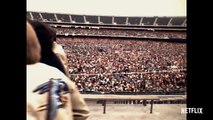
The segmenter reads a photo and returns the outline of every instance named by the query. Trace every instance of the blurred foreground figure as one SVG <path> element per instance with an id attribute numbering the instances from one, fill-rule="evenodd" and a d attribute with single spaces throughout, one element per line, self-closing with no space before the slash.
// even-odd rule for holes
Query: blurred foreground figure
<path id="1" fill-rule="evenodd" d="M 45 23 L 39 22 L 41 21 L 33 20 L 32 20 L 27 21 L 31 24 L 35 32 L 41 47 L 41 57 L 40 62 L 57 68 L 61 71 L 68 76 L 68 73 L 63 64 L 61 59 L 58 55 L 54 53 L 53 49 L 54 45 L 54 41 L 56 40 L 56 32 L 52 27 Z"/>
<path id="2" fill-rule="evenodd" d="M 53 51 L 58 57 L 61 61 L 65 69 L 66 74 L 69 78 L 70 77 L 69 73 L 68 70 L 69 72 L 68 63 L 68 59 L 66 54 L 62 46 L 55 41 L 53 43 Z"/>
<path id="3" fill-rule="evenodd" d="M 27 108 L 26 112 L 27 116 L 27 120 L 86 120 L 89 115 L 89 109 L 74 83 L 69 79 L 66 75 L 56 68 L 39 62 L 41 58 L 41 48 L 37 38 L 35 32 L 32 27 L 28 22 L 27 25 Z"/>

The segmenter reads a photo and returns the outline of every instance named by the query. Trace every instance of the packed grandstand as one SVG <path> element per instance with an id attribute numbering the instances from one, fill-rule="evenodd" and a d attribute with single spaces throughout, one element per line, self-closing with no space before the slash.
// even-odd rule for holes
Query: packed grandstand
<path id="1" fill-rule="evenodd" d="M 82 93 L 88 93 L 133 94 L 186 94 L 187 73 L 186 46 L 187 37 L 186 32 L 186 17 L 139 17 L 117 16 L 109 16 L 77 15 L 28 11 L 27 16 L 31 19 L 38 20 L 50 24 L 57 32 L 57 42 L 62 45 L 67 55 L 69 64 L 69 73 L 71 78 L 76 84 Z"/>

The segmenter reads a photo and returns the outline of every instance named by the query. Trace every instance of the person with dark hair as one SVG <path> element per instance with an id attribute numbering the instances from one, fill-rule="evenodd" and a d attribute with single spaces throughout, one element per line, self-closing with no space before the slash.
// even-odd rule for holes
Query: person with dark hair
<path id="1" fill-rule="evenodd" d="M 48 24 L 33 20 L 29 20 L 29 22 L 33 27 L 35 31 L 38 38 L 39 42 L 41 46 L 41 57 L 40 62 L 44 63 L 51 66 L 58 68 L 61 71 L 68 76 L 68 75 L 61 61 L 53 51 L 53 42 L 54 42 L 56 38 L 56 34 L 55 30 L 48 25 Z"/>
<path id="2" fill-rule="evenodd" d="M 27 61 L 26 66 L 27 74 L 26 79 L 27 77 L 27 83 L 26 94 L 27 98 L 26 102 L 26 114 L 27 120 L 86 120 L 89 116 L 89 109 L 84 99 L 77 88 L 74 82 L 73 82 L 63 73 L 59 70 L 52 66 L 40 62 L 41 53 L 40 55 L 41 48 L 37 38 L 36 34 L 31 25 L 27 21 L 27 52 L 27 58 L 26 56 Z"/>

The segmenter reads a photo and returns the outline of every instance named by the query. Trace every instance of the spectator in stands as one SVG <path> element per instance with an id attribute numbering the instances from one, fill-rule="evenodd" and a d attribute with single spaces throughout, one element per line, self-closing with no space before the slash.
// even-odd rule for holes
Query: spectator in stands
<path id="1" fill-rule="evenodd" d="M 64 74 L 59 70 L 54 67 L 39 62 L 41 55 L 40 53 L 41 49 L 35 32 L 32 27 L 28 22 L 27 25 L 27 79 L 27 110 L 26 112 L 27 116 L 27 120 L 46 120 L 47 115 L 53 119 L 62 120 L 85 120 L 88 118 L 89 114 L 89 110 L 87 105 L 78 90 L 74 83 Z M 45 85 L 42 83 L 49 83 L 52 78 L 61 79 L 56 81 L 61 83 L 57 85 L 63 85 L 59 87 L 61 92 L 59 94 L 58 91 L 55 93 L 53 93 L 54 97 L 48 97 L 49 94 L 52 95 L 50 91 L 48 95 L 47 93 L 49 88 L 48 85 L 49 84 Z M 49 100 L 53 102 L 55 103 L 50 105 Z M 51 114 L 49 114 L 49 111 L 51 111 Z M 47 99 L 47 98 L 51 98 L 52 99 Z M 48 108 L 53 107 L 50 109 Z M 42 85 L 43 87 L 40 86 Z M 39 91 L 41 92 L 36 92 Z"/>
<path id="2" fill-rule="evenodd" d="M 33 27 L 35 31 L 38 38 L 39 42 L 41 46 L 41 58 L 40 62 L 44 63 L 51 66 L 58 68 L 61 71 L 67 75 L 66 72 L 66 71 L 62 63 L 55 53 L 53 51 L 53 43 L 56 38 L 56 32 L 47 24 L 43 23 L 39 21 L 37 21 L 29 20 L 29 22 Z"/>

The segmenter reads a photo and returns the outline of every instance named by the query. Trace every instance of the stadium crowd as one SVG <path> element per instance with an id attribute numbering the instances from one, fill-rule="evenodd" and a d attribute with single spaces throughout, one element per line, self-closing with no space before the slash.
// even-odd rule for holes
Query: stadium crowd
<path id="1" fill-rule="evenodd" d="M 157 38 L 162 38 L 167 39 L 171 38 L 186 39 L 186 32 L 181 32 L 175 31 L 177 32 L 172 31 L 168 32 L 162 31 L 144 30 L 143 31 L 139 30 L 131 30 L 113 29 L 100 29 L 90 28 L 92 29 L 84 28 L 55 28 L 57 32 L 58 35 L 88 35 L 105 36 L 110 36 L 129 37 L 137 37 Z"/>
<path id="2" fill-rule="evenodd" d="M 186 70 L 187 66 L 186 59 L 186 43 L 175 43 L 159 42 L 147 41 L 131 40 L 127 40 L 104 38 L 57 38 L 57 42 L 63 45 L 68 58 L 69 66 L 69 71 L 71 78 L 76 84 L 80 91 L 105 92 L 113 93 L 120 92 L 176 92 L 186 92 Z"/>

